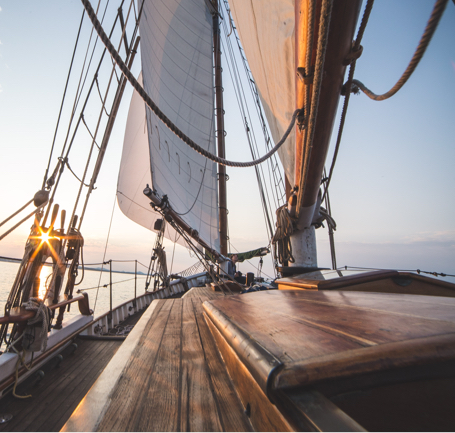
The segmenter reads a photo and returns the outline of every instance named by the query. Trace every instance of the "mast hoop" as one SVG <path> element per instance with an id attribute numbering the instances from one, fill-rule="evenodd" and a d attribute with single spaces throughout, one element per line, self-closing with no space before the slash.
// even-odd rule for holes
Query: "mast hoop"
<path id="1" fill-rule="evenodd" d="M 294 112 L 289 126 L 282 138 L 269 152 L 260 158 L 249 162 L 239 162 L 227 160 L 212 154 L 197 144 L 172 123 L 153 101 L 143 88 L 137 81 L 121 58 L 116 50 L 109 40 L 96 16 L 89 0 L 81 0 L 84 7 L 94 27 L 103 43 L 123 74 L 147 105 L 168 128 L 187 145 L 206 158 L 212 161 L 225 166 L 246 168 L 255 166 L 265 161 L 273 155 L 284 143 L 292 130 L 294 126 L 297 117 L 302 110 L 298 109 Z"/>

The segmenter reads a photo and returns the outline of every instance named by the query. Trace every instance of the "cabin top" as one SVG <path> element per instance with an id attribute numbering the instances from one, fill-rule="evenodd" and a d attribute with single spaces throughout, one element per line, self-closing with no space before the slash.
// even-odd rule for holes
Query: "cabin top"
<path id="1" fill-rule="evenodd" d="M 204 307 L 209 318 L 247 366 L 264 392 L 270 395 L 270 389 L 305 387 L 316 383 L 375 372 L 401 368 L 411 365 L 423 365 L 438 359 L 455 359 L 455 299 L 437 297 L 384 293 L 369 293 L 350 291 L 317 291 L 285 290 L 232 296 L 221 301 L 205 302 Z"/>

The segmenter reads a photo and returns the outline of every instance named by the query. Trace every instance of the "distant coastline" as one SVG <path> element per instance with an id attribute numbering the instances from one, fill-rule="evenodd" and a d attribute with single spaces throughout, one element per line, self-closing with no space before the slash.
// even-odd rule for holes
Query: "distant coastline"
<path id="1" fill-rule="evenodd" d="M 19 263 L 23 260 L 21 259 L 8 257 L 0 256 L 0 261 L 4 262 Z M 90 267 L 84 267 L 84 270 L 99 271 L 105 272 L 109 272 L 109 269 L 97 267 L 98 268 Z M 128 271 L 124 271 L 112 270 L 113 273 L 128 274 L 132 274 L 133 276 L 136 272 Z M 138 271 L 137 274 L 140 275 L 146 275 L 144 272 Z M 45 263 L 44 265 L 46 266 L 50 266 L 53 264 L 49 263 Z M 79 266 L 80 270 L 83 266 Z"/>

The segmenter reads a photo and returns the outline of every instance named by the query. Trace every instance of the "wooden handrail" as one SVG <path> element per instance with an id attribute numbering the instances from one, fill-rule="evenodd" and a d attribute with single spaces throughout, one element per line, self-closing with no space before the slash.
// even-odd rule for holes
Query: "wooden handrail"
<path id="1" fill-rule="evenodd" d="M 9 323 L 18 323 L 25 322 L 35 316 L 35 312 L 33 311 L 27 310 L 23 307 L 15 307 L 11 308 L 10 312 L 4 316 L 0 317 L 0 324 Z M 47 306 L 52 310 L 62 307 L 75 302 L 79 302 L 79 309 L 82 315 L 91 315 L 90 311 L 88 307 L 88 295 L 85 293 L 81 293 L 80 295 L 75 297 L 71 299 L 65 299 L 59 302 Z"/>

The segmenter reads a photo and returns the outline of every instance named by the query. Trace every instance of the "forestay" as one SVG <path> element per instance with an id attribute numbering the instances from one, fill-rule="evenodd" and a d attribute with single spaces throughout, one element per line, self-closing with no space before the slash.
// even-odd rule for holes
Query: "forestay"
<path id="1" fill-rule="evenodd" d="M 212 17 L 204 0 L 155 0 L 145 2 L 140 25 L 141 39 L 142 75 L 145 90 L 170 120 L 189 137 L 210 152 L 215 153 L 212 21 Z M 167 195 L 171 206 L 190 227 L 198 231 L 200 238 L 219 252 L 217 177 L 217 166 L 191 149 L 171 132 L 144 104 L 136 92 L 132 99 L 126 132 L 118 185 L 118 202 L 123 211 L 129 218 L 151 230 L 157 216 L 149 206 L 149 200 L 141 193 L 147 183 L 161 196 Z M 175 241 L 175 233 L 167 231 L 166 236 Z"/>
<path id="2" fill-rule="evenodd" d="M 279 141 L 288 127 L 295 109 L 295 81 L 294 38 L 295 16 L 293 0 L 229 0 L 233 16 L 241 41 L 258 89 L 273 139 L 275 143 Z M 292 131 L 287 140 L 278 152 L 289 182 L 294 185 L 295 131 Z"/>

